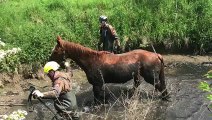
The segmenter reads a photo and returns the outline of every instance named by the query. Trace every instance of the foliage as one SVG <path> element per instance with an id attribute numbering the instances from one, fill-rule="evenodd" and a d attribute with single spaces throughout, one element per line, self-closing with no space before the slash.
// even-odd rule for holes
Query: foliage
<path id="1" fill-rule="evenodd" d="M 16 111 L 15 111 L 9 115 L 5 115 L 4 114 L 3 119 L 0 119 L 1 120 L 24 120 L 26 115 L 27 115 L 27 112 L 23 110 L 18 110 Z"/>
<path id="2" fill-rule="evenodd" d="M 5 71 L 9 72 L 13 72 L 16 71 L 20 64 L 20 57 L 19 59 L 18 55 L 7 55 L 6 57 L 1 60 L 0 61 L 1 62 L 0 67 L 0 72 Z"/>
<path id="3" fill-rule="evenodd" d="M 201 82 L 200 81 L 199 88 L 202 90 L 208 92 L 207 96 L 205 97 L 212 102 L 212 88 L 211 84 L 209 84 L 205 81 Z M 212 78 L 212 70 L 210 70 L 207 74 L 203 75 L 208 78 Z M 210 102 L 209 107 L 212 108 L 212 103 L 211 104 Z"/>
<path id="4" fill-rule="evenodd" d="M 203 81 L 205 82 L 200 82 L 199 88 L 204 91 L 209 92 L 208 96 L 207 94 L 207 100 L 208 98 L 211 102 L 212 100 L 212 89 L 207 82 Z"/>
<path id="5" fill-rule="evenodd" d="M 212 0 L 185 0 L 183 1 L 157 0 L 88 0 L 30 0 L 8 0 L 0 2 L 0 36 L 5 43 L 15 47 L 19 47 L 23 50 L 19 56 L 21 64 L 26 63 L 39 62 L 44 63 L 47 59 L 55 43 L 56 36 L 61 35 L 63 39 L 65 39 L 80 43 L 91 48 L 96 49 L 96 45 L 98 40 L 98 17 L 103 14 L 108 16 L 109 21 L 115 28 L 120 37 L 122 44 L 125 36 L 130 37 L 134 41 L 141 43 L 143 38 L 145 38 L 150 42 L 156 44 L 167 43 L 173 43 L 175 47 L 182 48 L 187 45 L 193 50 L 203 51 L 211 49 L 212 31 Z"/>
<path id="6" fill-rule="evenodd" d="M 207 72 L 207 74 L 203 75 L 208 78 L 212 78 L 212 70 L 211 70 Z"/>
<path id="7" fill-rule="evenodd" d="M 13 72 L 18 70 L 17 68 L 19 67 L 20 61 L 19 52 L 22 50 L 19 48 L 14 48 L 7 50 L 6 48 L 8 47 L 4 47 L 2 48 L 6 50 L 1 50 L 0 53 L 0 63 L 1 61 L 0 68 L 0 72 L 5 71 L 9 72 Z"/>

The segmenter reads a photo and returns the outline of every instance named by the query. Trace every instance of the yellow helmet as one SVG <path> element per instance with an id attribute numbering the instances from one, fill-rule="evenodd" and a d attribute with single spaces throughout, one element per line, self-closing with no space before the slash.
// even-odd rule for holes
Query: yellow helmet
<path id="1" fill-rule="evenodd" d="M 58 70 L 58 69 L 60 66 L 58 63 L 54 61 L 49 61 L 51 62 L 46 63 L 44 67 L 44 73 L 48 73 L 50 70 L 54 70 L 54 71 Z"/>

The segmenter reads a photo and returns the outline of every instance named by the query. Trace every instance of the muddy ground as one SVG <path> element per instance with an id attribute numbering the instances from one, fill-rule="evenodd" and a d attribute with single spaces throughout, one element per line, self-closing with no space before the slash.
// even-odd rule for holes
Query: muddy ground
<path id="1" fill-rule="evenodd" d="M 79 110 L 82 115 L 82 119 L 88 120 L 99 119 L 105 119 L 109 120 L 113 119 L 118 120 L 165 120 L 212 120 L 212 113 L 208 110 L 207 106 L 209 101 L 205 97 L 205 93 L 198 89 L 199 82 L 204 80 L 208 82 L 212 81 L 203 77 L 203 76 L 208 70 L 212 69 L 212 64 L 207 62 L 212 62 L 212 56 L 202 56 L 180 55 L 163 55 L 165 63 L 165 71 L 167 86 L 171 97 L 169 101 L 162 101 L 160 98 L 160 94 L 156 91 L 154 91 L 153 87 L 143 81 L 139 88 L 139 93 L 130 99 L 128 96 L 129 92 L 132 87 L 132 80 L 124 84 L 108 84 L 104 86 L 110 96 L 110 103 L 109 105 L 96 108 L 93 108 L 92 103 L 93 99 L 92 86 L 87 82 L 86 77 L 83 71 L 79 69 L 74 69 L 74 89 L 76 90 L 78 103 L 79 105 Z M 14 75 L 9 75 L 1 72 L 0 77 L 0 115 L 8 114 L 17 109 L 22 109 L 27 110 L 27 98 L 29 94 L 28 89 L 30 85 L 34 85 L 38 89 L 45 91 L 49 89 L 51 84 L 49 79 L 46 76 L 40 75 L 39 80 L 34 78 L 32 79 L 24 79 L 22 74 Z M 33 100 L 34 108 L 34 112 L 29 112 L 27 116 L 27 120 L 48 120 L 52 118 L 53 114 L 49 111 L 37 100 Z M 53 105 L 51 100 L 46 100 L 47 105 L 54 109 Z M 84 108 L 89 109 L 87 112 L 83 112 Z"/>

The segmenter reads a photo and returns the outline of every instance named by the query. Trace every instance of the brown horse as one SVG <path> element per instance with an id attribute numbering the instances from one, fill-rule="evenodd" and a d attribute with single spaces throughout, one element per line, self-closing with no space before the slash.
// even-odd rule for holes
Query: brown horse
<path id="1" fill-rule="evenodd" d="M 167 91 L 165 83 L 164 74 L 164 65 L 162 55 L 143 50 L 134 50 L 126 53 L 120 54 L 114 54 L 109 52 L 103 51 L 97 51 L 72 42 L 62 40 L 61 37 L 57 37 L 57 44 L 53 50 L 50 59 L 61 63 L 65 58 L 69 58 L 76 62 L 85 72 L 89 83 L 93 85 L 94 100 L 96 103 L 98 99 L 102 103 L 104 93 L 103 86 L 104 83 L 124 83 L 134 78 L 134 87 L 137 88 L 140 84 L 139 76 L 143 77 L 145 81 L 151 84 L 158 90 L 161 92 L 163 97 L 167 96 Z"/>

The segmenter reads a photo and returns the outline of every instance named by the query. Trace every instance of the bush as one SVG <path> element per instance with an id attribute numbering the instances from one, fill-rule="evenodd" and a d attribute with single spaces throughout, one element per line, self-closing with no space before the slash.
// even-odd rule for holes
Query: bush
<path id="1" fill-rule="evenodd" d="M 14 72 L 15 70 L 19 70 L 16 68 L 18 68 L 20 64 L 20 60 L 19 53 L 21 50 L 20 48 L 13 48 L 13 49 L 2 51 L 0 59 L 1 64 L 0 65 L 0 72 L 5 71 L 10 72 Z"/>

